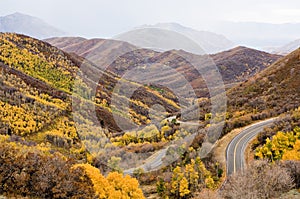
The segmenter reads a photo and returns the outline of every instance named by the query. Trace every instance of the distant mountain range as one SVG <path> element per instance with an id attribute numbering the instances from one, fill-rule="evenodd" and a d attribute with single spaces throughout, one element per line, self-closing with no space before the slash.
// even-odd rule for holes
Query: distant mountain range
<path id="1" fill-rule="evenodd" d="M 281 46 L 289 42 L 294 40 L 299 39 L 300 31 L 300 23 L 289 23 L 277 24 L 254 22 L 218 22 L 220 23 L 211 24 L 210 30 L 215 32 L 219 32 L 221 33 L 234 42 L 240 45 L 244 45 L 250 47 L 258 48 L 263 49 L 267 47 L 276 47 Z"/>
<path id="2" fill-rule="evenodd" d="M 300 39 L 290 42 L 287 44 L 277 48 L 273 48 L 271 52 L 277 54 L 286 55 L 299 48 L 300 46 Z"/>
<path id="3" fill-rule="evenodd" d="M 234 43 L 223 36 L 212 32 L 195 30 L 176 23 L 161 23 L 154 25 L 146 25 L 136 28 L 131 31 L 113 37 L 113 39 L 125 41 L 142 48 L 149 48 L 161 51 L 166 51 L 174 49 L 180 50 L 180 49 L 197 54 L 205 54 L 214 53 L 229 49 L 233 47 Z M 39 18 L 20 13 L 19 12 L 5 16 L 0 17 L 0 32 L 10 32 L 23 34 L 40 39 L 44 39 L 54 37 L 60 37 L 67 34 L 63 31 L 58 29 L 48 24 Z"/>
<path id="4" fill-rule="evenodd" d="M 182 50 L 193 53 L 198 54 L 205 54 L 214 53 L 229 49 L 233 47 L 234 43 L 226 38 L 225 36 L 211 32 L 205 31 L 200 31 L 190 28 L 181 25 L 177 23 L 160 23 L 153 25 L 146 25 L 138 27 L 135 29 L 121 34 L 114 37 L 113 39 L 115 39 L 129 42 L 139 47 L 145 48 L 149 48 L 157 50 L 166 51 L 174 49 L 178 50 Z"/>
<path id="5" fill-rule="evenodd" d="M 149 48 L 161 52 L 175 49 L 197 54 L 212 54 L 231 49 L 236 46 L 245 46 L 256 49 L 265 50 L 272 53 L 285 55 L 298 48 L 300 41 L 299 37 L 300 33 L 300 23 L 293 23 L 277 24 L 253 22 L 219 22 L 210 24 L 209 28 L 204 28 L 210 31 L 203 31 L 183 26 L 177 23 L 160 23 L 152 25 L 143 25 L 135 28 L 130 31 L 112 37 L 112 39 L 124 41 L 141 48 Z M 35 38 L 42 39 L 65 36 L 66 32 L 48 24 L 44 21 L 36 17 L 16 12 L 9 15 L 0 17 L 0 32 L 13 32 L 27 35 Z"/>
<path id="6" fill-rule="evenodd" d="M 42 20 L 38 18 L 27 15 L 18 12 L 13 14 L 1 17 L 0 18 L 0 32 L 11 32 L 23 34 L 36 38 L 41 39 L 57 36 L 62 36 L 66 34 L 66 33 L 48 24 Z"/>

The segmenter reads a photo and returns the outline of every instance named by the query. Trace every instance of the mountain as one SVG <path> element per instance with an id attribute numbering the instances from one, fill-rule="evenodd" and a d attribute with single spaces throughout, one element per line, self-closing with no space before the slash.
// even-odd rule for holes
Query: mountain
<path id="1" fill-rule="evenodd" d="M 238 47 L 231 50 L 207 56 L 196 55 L 182 51 L 178 51 L 174 50 L 161 53 L 155 53 L 148 50 L 139 49 L 124 55 L 111 64 L 107 69 L 121 76 L 123 76 L 128 71 L 134 70 L 135 66 L 148 68 L 148 73 L 140 73 L 140 79 L 149 78 L 149 74 L 152 74 L 151 70 L 157 71 L 161 74 L 156 76 L 151 76 L 151 81 L 153 82 L 169 84 L 181 84 L 175 86 L 178 88 L 182 87 L 182 90 L 186 90 L 185 85 L 189 84 L 192 86 L 198 97 L 207 97 L 208 93 L 207 86 L 204 80 L 199 72 L 202 71 L 201 67 L 206 66 L 207 62 L 216 66 L 220 73 L 226 87 L 229 88 L 240 82 L 246 81 L 249 78 L 269 66 L 282 56 L 267 53 L 244 47 Z M 156 69 L 158 63 L 159 67 L 166 66 L 176 70 L 176 73 L 172 72 L 167 68 L 164 70 L 160 70 Z M 185 81 L 187 81 L 184 85 L 179 83 Z M 184 75 L 180 77 L 177 73 Z"/>
<path id="2" fill-rule="evenodd" d="M 34 119 L 34 109 L 31 103 L 33 101 L 38 101 L 43 106 L 53 106 L 55 107 L 48 118 L 44 118 L 46 123 L 31 132 L 38 133 L 43 126 L 55 121 L 54 118 L 61 117 L 72 109 L 75 110 L 70 104 L 71 98 L 73 95 L 73 103 L 77 101 L 83 103 L 85 100 L 87 104 L 95 103 L 95 117 L 90 113 L 88 113 L 89 109 L 82 113 L 86 119 L 93 121 L 97 120 L 101 121 L 102 127 L 106 128 L 112 133 L 116 133 L 123 130 L 121 126 L 125 128 L 133 128 L 134 122 L 130 122 L 130 117 L 138 124 L 144 124 L 150 119 L 148 110 L 151 105 L 157 103 L 165 107 L 166 112 L 173 113 L 178 111 L 177 103 L 175 98 L 167 98 L 155 91 L 134 82 L 124 80 L 122 92 L 116 92 L 113 90 L 120 78 L 113 74 L 105 72 L 92 63 L 74 54 L 70 55 L 48 44 L 23 35 L 13 34 L 1 34 L 0 40 L 1 46 L 0 61 L 2 69 L 8 74 L 13 74 L 9 78 L 9 82 L 2 87 L 2 94 L 0 99 L 5 103 L 7 96 L 13 95 L 10 107 L 15 105 L 14 99 L 20 95 L 25 100 L 24 105 L 24 112 L 32 113 Z M 126 95 L 126 89 L 131 89 L 138 88 L 129 99 Z M 91 99 L 91 89 L 95 89 L 95 99 Z M 25 134 L 20 129 L 16 130 L 21 134 Z M 123 106 L 128 101 L 130 107 Z M 19 127 L 8 127 L 12 130 Z M 169 93 L 166 89 L 164 94 Z M 79 95 L 81 98 L 76 99 Z M 27 91 L 20 92 L 25 89 Z M 40 114 L 36 114 L 38 118 Z M 15 76 L 15 81 L 12 80 Z M 130 108 L 130 111 L 125 108 Z"/>
<path id="3" fill-rule="evenodd" d="M 256 48 L 263 49 L 267 47 L 277 46 L 281 46 L 291 41 L 295 40 L 299 38 L 300 30 L 300 23 L 290 23 L 274 24 L 270 23 L 250 22 L 236 22 L 225 21 L 209 25 L 211 26 L 210 30 L 221 33 L 234 42 L 240 45 L 242 45 Z"/>
<path id="4" fill-rule="evenodd" d="M 28 198 L 98 198 L 99 194 L 112 198 L 118 198 L 121 192 L 125 195 L 134 195 L 136 199 L 143 198 L 143 194 L 136 179 L 127 176 L 125 179 L 123 175 L 110 171 L 107 177 L 103 176 L 93 162 L 95 158 L 104 154 L 107 158 L 107 153 L 102 150 L 110 148 L 107 136 L 112 135 L 115 124 L 111 122 L 111 111 L 107 106 L 107 101 L 103 96 L 108 97 L 111 87 L 118 78 L 104 73 L 99 81 L 99 89 L 94 101 L 89 97 L 90 93 L 88 86 L 94 84 L 88 79 L 83 79 L 80 73 L 87 74 L 89 69 L 97 76 L 97 71 L 89 62 L 79 63 L 85 59 L 78 57 L 74 57 L 46 43 L 23 35 L 8 33 L 0 33 L 0 157 L 0 183 L 3 187 L 0 190 L 1 197 Z M 96 112 L 96 116 L 100 121 L 101 127 L 96 125 L 91 109 Z M 116 187 L 112 180 L 122 182 L 122 186 Z M 102 171 L 107 170 L 108 166 L 98 164 Z M 119 122 L 124 121 L 125 117 L 120 115 Z M 164 100 L 155 95 L 149 100 L 158 98 Z M 147 94 L 145 90 L 141 89 L 140 93 Z M 131 110 L 136 110 L 133 106 Z"/>
<path id="5" fill-rule="evenodd" d="M 91 39 L 89 40 L 84 38 L 76 37 L 56 37 L 54 38 L 45 39 L 44 41 L 49 43 L 67 52 L 71 52 L 90 60 L 98 66 L 103 69 L 114 61 L 117 57 L 138 48 L 126 42 L 119 41 L 107 39 Z"/>
<path id="6" fill-rule="evenodd" d="M 66 33 L 48 24 L 42 20 L 38 18 L 27 15 L 18 12 L 13 14 L 1 17 L 0 18 L 0 32 L 11 32 L 29 35 L 30 36 L 32 37 L 41 39 L 46 38 L 57 36 L 62 36 L 66 34 Z"/>
<path id="7" fill-rule="evenodd" d="M 78 54 L 85 57 L 95 63 L 100 67 L 121 76 L 125 75 L 129 71 L 133 70 L 139 66 L 148 66 L 148 70 L 158 71 L 160 68 L 149 67 L 154 65 L 154 63 L 159 63 L 170 67 L 183 74 L 185 79 L 180 79 L 178 75 L 174 78 L 174 72 L 171 73 L 167 68 L 165 72 L 161 70 L 158 72 L 163 77 L 151 78 L 152 82 L 158 81 L 159 82 L 169 84 L 167 83 L 177 81 L 177 83 L 187 81 L 192 85 L 195 90 L 198 97 L 208 96 L 208 92 L 205 84 L 199 73 L 188 61 L 194 58 L 201 62 L 205 61 L 213 62 L 219 70 L 226 86 L 229 88 L 236 84 L 245 80 L 267 67 L 282 56 L 267 53 L 260 51 L 244 47 L 237 47 L 230 50 L 207 56 L 196 55 L 183 51 L 178 51 L 174 50 L 163 52 L 158 52 L 148 49 L 140 49 L 128 43 L 120 41 L 96 39 L 90 40 L 86 40 L 75 38 L 54 38 L 44 40 L 68 52 Z M 143 72 L 140 77 L 141 81 L 150 77 L 151 72 L 147 73 Z M 178 87 L 184 88 L 187 82 Z M 183 59 L 187 57 L 187 61 Z"/>
<path id="8" fill-rule="evenodd" d="M 146 48 L 150 48 L 156 50 L 166 51 L 174 49 L 178 50 L 182 50 L 196 54 L 207 54 L 219 52 L 233 47 L 234 43 L 229 40 L 222 35 L 217 34 L 212 32 L 195 30 L 191 28 L 185 27 L 179 24 L 175 23 L 160 23 L 153 25 L 145 25 L 137 28 L 131 31 L 126 32 L 116 36 L 113 38 L 119 40 L 126 41 L 130 43 L 139 47 Z"/>
<path id="9" fill-rule="evenodd" d="M 211 55 L 212 58 L 219 69 L 222 75 L 223 79 L 226 84 L 241 82 L 248 80 L 248 79 L 261 71 L 269 66 L 281 57 L 280 55 L 272 54 L 257 50 L 245 47 L 240 46 L 227 51 L 226 51 Z"/>
<path id="10" fill-rule="evenodd" d="M 228 111 L 230 114 L 231 121 L 227 125 L 227 131 L 239 127 L 244 126 L 254 121 L 276 116 L 299 107 L 300 105 L 300 81 L 298 77 L 300 73 L 300 51 L 299 49 L 280 59 L 264 70 L 250 78 L 247 81 L 240 84 L 231 89 L 227 92 L 228 100 Z"/>
<path id="11" fill-rule="evenodd" d="M 271 52 L 278 54 L 286 55 L 299 48 L 300 46 L 300 39 L 293 41 L 289 43 L 278 48 L 273 49 L 273 51 Z"/>

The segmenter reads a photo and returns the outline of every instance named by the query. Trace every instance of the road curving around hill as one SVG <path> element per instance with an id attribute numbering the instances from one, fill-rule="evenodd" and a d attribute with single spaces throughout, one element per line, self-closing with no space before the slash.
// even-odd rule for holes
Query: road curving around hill
<path id="1" fill-rule="evenodd" d="M 241 131 L 238 135 L 234 137 L 228 145 L 226 149 L 226 160 L 227 176 L 229 176 L 232 174 L 245 168 L 245 158 L 244 156 L 246 148 L 250 141 L 254 139 L 254 137 L 258 135 L 258 133 L 262 132 L 264 128 L 269 126 L 275 122 L 277 118 L 272 118 L 267 120 L 253 124 L 247 127 Z"/>

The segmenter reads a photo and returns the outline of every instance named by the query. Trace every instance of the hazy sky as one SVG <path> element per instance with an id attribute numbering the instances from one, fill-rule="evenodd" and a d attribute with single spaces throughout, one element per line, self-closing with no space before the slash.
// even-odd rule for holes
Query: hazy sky
<path id="1" fill-rule="evenodd" d="M 249 21 L 279 23 L 289 23 L 300 22 L 300 0 L 200 0 L 119 0 L 86 0 L 82 1 L 72 0 L 0 0 L 0 15 L 2 16 L 16 12 L 20 12 L 41 18 L 50 24 L 72 34 L 88 37 L 109 37 L 128 30 L 133 27 L 145 24 L 154 24 L 160 22 L 176 22 L 186 26 L 201 30 L 209 30 L 213 21 Z"/>

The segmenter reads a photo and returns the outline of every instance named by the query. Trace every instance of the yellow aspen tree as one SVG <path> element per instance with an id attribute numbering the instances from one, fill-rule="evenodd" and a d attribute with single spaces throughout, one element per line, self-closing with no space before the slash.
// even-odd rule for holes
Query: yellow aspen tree
<path id="1" fill-rule="evenodd" d="M 179 195 L 179 188 L 181 179 L 185 176 L 184 175 L 182 172 L 180 167 L 178 165 L 173 171 L 173 173 L 171 183 L 171 193 L 173 193 L 177 198 Z"/>
<path id="2" fill-rule="evenodd" d="M 115 191 L 106 178 L 100 173 L 99 169 L 98 169 L 94 167 L 89 164 L 78 164 L 74 166 L 74 168 L 79 167 L 80 167 L 84 168 L 87 175 L 91 180 L 92 181 L 94 190 L 100 199 L 109 198 L 112 193 L 113 195 Z"/>
<path id="3" fill-rule="evenodd" d="M 189 185 L 189 189 L 194 190 L 196 187 L 198 183 L 199 176 L 197 171 L 195 169 L 195 162 L 192 158 L 191 163 L 192 164 L 187 164 L 185 167 L 185 171 L 186 175 Z"/>
<path id="4" fill-rule="evenodd" d="M 183 177 L 180 182 L 179 187 L 179 191 L 180 197 L 184 197 L 188 195 L 189 193 L 190 195 L 189 185 L 187 184 L 189 184 L 186 178 L 184 177 Z"/>
<path id="5" fill-rule="evenodd" d="M 108 174 L 107 179 L 112 187 L 116 190 L 115 196 L 122 196 L 118 198 L 115 199 L 140 199 L 144 198 L 143 194 L 140 188 L 139 189 L 139 184 L 137 180 L 127 175 L 124 177 L 122 176 L 124 175 L 116 172 L 113 172 Z"/>

